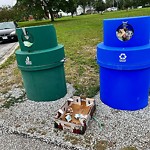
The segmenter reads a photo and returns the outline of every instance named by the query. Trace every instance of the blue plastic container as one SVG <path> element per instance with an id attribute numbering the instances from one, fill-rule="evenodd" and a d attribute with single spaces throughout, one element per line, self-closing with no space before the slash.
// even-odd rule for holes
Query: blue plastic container
<path id="1" fill-rule="evenodd" d="M 150 42 L 150 17 L 149 19 L 149 44 Z M 150 93 L 150 68 L 149 70 L 149 95 Z"/>
<path id="2" fill-rule="evenodd" d="M 150 16 L 145 16 L 143 17 L 120 18 L 116 19 L 108 19 L 104 20 L 104 42 L 97 45 L 97 62 L 100 66 L 100 97 L 103 103 L 113 108 L 123 110 L 138 110 L 143 108 L 148 105 L 148 100 L 149 82 L 150 78 L 149 74 L 150 70 L 150 39 L 149 41 L 150 34 L 149 29 L 150 31 L 149 21 L 150 23 Z M 123 38 L 122 31 L 126 33 L 126 32 L 130 33 L 130 37 Z"/>

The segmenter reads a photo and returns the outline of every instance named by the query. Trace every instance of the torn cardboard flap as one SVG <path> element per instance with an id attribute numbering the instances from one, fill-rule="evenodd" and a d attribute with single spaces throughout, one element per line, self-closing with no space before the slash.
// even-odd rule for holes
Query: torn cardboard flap
<path id="1" fill-rule="evenodd" d="M 59 113 L 64 114 L 64 113 L 61 108 L 60 110 L 59 108 L 58 112 L 61 112 Z"/>

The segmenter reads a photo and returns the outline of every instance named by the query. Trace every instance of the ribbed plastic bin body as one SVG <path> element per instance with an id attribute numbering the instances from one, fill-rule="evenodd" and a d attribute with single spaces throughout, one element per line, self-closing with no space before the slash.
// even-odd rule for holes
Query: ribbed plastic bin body
<path id="1" fill-rule="evenodd" d="M 39 101 L 53 101 L 63 97 L 67 93 L 65 76 L 64 67 L 64 60 L 65 56 L 64 51 L 64 46 L 57 43 L 56 33 L 54 27 L 51 25 L 47 25 L 45 26 L 41 26 L 29 27 L 22 30 L 21 28 L 17 30 L 18 37 L 20 46 L 20 49 L 16 51 L 16 57 L 19 69 L 21 70 L 23 81 L 27 96 L 30 100 Z M 25 36 L 25 34 L 27 34 L 27 40 Z"/>
<path id="2" fill-rule="evenodd" d="M 143 108 L 147 106 L 148 104 L 149 79 L 150 78 L 149 74 L 150 66 L 150 54 L 149 31 L 149 25 L 150 17 L 134 17 L 132 18 L 128 18 L 110 19 L 104 20 L 104 42 L 97 45 L 97 62 L 100 67 L 100 98 L 102 102 L 111 107 L 116 109 L 125 110 L 138 110 Z M 116 35 L 116 31 L 123 22 L 127 22 L 133 29 L 133 35 L 130 40 L 124 41 L 119 40 Z M 144 30 L 141 30 L 141 26 L 144 26 Z"/>
<path id="3" fill-rule="evenodd" d="M 62 63 L 61 65 L 54 67 L 42 70 L 36 71 L 27 71 L 22 70 L 22 75 L 24 83 L 24 84 L 28 98 L 32 100 L 43 101 L 57 100 L 58 99 L 62 97 L 66 94 L 66 83 L 64 77 L 65 76 L 64 71 L 64 66 Z"/>
<path id="4" fill-rule="evenodd" d="M 149 69 L 149 95 L 150 93 L 150 67 Z"/>

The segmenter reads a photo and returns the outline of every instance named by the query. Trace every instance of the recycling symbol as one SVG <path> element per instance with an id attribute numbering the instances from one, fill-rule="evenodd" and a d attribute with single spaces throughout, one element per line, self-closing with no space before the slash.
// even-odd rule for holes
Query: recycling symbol
<path id="1" fill-rule="evenodd" d="M 121 53 L 119 56 L 119 61 L 122 62 L 126 62 L 126 59 L 127 57 L 125 53 Z"/>
<path id="2" fill-rule="evenodd" d="M 30 59 L 27 55 L 26 59 L 25 63 L 27 64 L 25 65 L 32 65 L 32 61 L 30 61 Z"/>

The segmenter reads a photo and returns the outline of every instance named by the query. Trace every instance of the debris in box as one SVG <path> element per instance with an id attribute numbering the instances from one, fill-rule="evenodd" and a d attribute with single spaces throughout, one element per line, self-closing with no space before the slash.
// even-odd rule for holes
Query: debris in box
<path id="1" fill-rule="evenodd" d="M 80 134 L 84 134 L 85 131 L 89 122 L 89 121 L 93 115 L 94 112 L 96 107 L 95 102 L 95 100 L 91 98 L 85 98 L 77 96 L 73 96 L 73 97 L 68 99 L 64 105 L 59 109 L 56 115 L 54 120 L 54 124 L 55 128 L 57 128 L 69 131 L 75 133 Z"/>
<path id="2" fill-rule="evenodd" d="M 67 109 L 67 113 L 73 113 L 73 109 L 70 107 Z"/>
<path id="3" fill-rule="evenodd" d="M 75 118 L 78 119 L 81 117 L 80 114 L 75 114 Z"/>
<path id="4" fill-rule="evenodd" d="M 70 115 L 69 114 L 65 117 L 68 122 L 70 122 L 72 119 Z"/>

